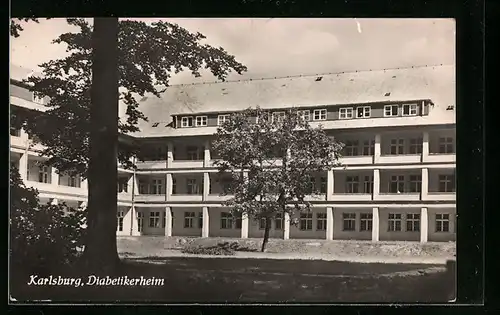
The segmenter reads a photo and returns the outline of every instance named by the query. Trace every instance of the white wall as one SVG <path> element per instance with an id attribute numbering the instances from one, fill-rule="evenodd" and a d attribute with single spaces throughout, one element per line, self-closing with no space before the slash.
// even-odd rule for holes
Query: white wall
<path id="1" fill-rule="evenodd" d="M 428 191 L 431 192 L 438 192 L 439 190 L 439 175 L 452 175 L 455 173 L 455 169 L 429 169 L 428 174 L 429 183 L 428 186 Z"/>
<path id="2" fill-rule="evenodd" d="M 428 230 L 429 234 L 428 237 L 428 241 L 455 241 L 456 237 L 456 209 L 452 208 L 453 209 L 445 208 L 441 209 L 437 208 L 428 208 L 428 213 L 429 223 Z M 446 214 L 446 213 L 450 214 L 449 232 L 436 232 L 436 214 Z"/>
<path id="3" fill-rule="evenodd" d="M 352 172 L 334 171 L 334 194 L 337 193 L 346 193 L 346 177 L 349 176 L 358 176 L 359 182 L 359 193 L 363 193 L 364 185 L 364 177 L 367 176 L 373 177 L 373 172 L 372 170 L 366 171 L 361 170 L 356 172 Z"/>
<path id="4" fill-rule="evenodd" d="M 248 237 L 251 238 L 263 238 L 264 236 L 264 229 L 260 229 L 259 226 L 259 222 L 253 218 L 249 218 L 249 228 Z M 275 221 L 273 218 L 272 223 L 272 225 L 270 231 L 270 238 L 277 238 L 282 239 L 283 237 L 283 229 L 276 229 Z M 284 225 L 284 220 L 282 226 L 283 227 Z"/>
<path id="5" fill-rule="evenodd" d="M 229 212 L 229 209 L 225 208 L 217 207 L 209 207 L 209 215 L 210 219 L 209 224 L 209 237 L 235 237 L 239 238 L 241 235 L 241 229 L 236 229 L 234 224 L 232 229 L 220 229 L 221 216 L 221 212 Z"/>
<path id="6" fill-rule="evenodd" d="M 333 239 L 346 240 L 371 240 L 372 231 L 360 231 L 361 213 L 367 213 L 372 214 L 374 208 L 371 207 L 367 208 L 356 209 L 350 208 L 334 208 L 334 224 Z M 356 215 L 355 231 L 343 231 L 343 213 L 355 213 Z"/>
<path id="7" fill-rule="evenodd" d="M 454 140 L 456 137 L 456 133 L 455 129 L 445 129 L 441 130 L 429 131 L 429 153 L 438 153 L 439 151 L 439 138 L 442 137 L 452 137 Z"/>
<path id="8" fill-rule="evenodd" d="M 173 220 L 172 221 L 173 227 L 172 232 L 172 236 L 192 236 L 201 237 L 201 233 L 202 229 L 199 226 L 199 219 L 202 214 L 202 208 L 198 207 L 177 207 L 179 208 L 172 207 Z M 184 220 L 185 212 L 194 212 L 195 218 L 193 221 L 193 228 L 184 228 Z"/>
<path id="9" fill-rule="evenodd" d="M 420 232 L 406 232 L 406 214 L 411 213 L 421 214 L 421 207 L 416 207 L 414 208 L 401 209 L 391 208 L 379 208 L 380 227 L 379 230 L 380 234 L 379 239 L 381 241 L 387 240 L 394 241 L 420 241 Z M 402 214 L 402 220 L 401 222 L 402 230 L 397 232 L 388 232 L 389 223 L 388 221 L 389 213 L 398 213 Z M 420 222 L 420 226 L 422 226 L 422 222 Z"/>
<path id="10" fill-rule="evenodd" d="M 190 174 L 172 174 L 173 178 L 176 182 L 176 193 L 174 194 L 181 194 L 179 195 L 187 194 L 187 179 L 194 178 L 197 180 L 197 183 L 199 187 L 199 194 L 201 195 L 203 192 L 203 173 L 194 173 Z"/>
<path id="11" fill-rule="evenodd" d="M 290 225 L 290 239 L 326 239 L 326 230 L 317 230 L 317 213 L 326 213 L 326 208 L 312 208 L 311 210 L 313 221 L 312 226 L 312 230 L 300 230 L 300 222 L 296 225 Z M 292 218 L 300 218 L 300 215 L 297 213 L 292 216 Z"/>
<path id="12" fill-rule="evenodd" d="M 381 170 L 380 173 L 380 193 L 389 193 L 389 189 L 391 178 L 391 176 L 404 175 L 405 177 L 405 191 L 409 191 L 410 180 L 410 176 L 413 175 L 421 175 L 422 173 L 420 169 L 402 169 L 398 170 L 389 170 L 391 171 Z"/>
<path id="13" fill-rule="evenodd" d="M 417 138 L 423 138 L 423 132 L 415 131 L 409 131 L 405 132 L 385 133 L 381 135 L 381 155 L 390 155 L 391 149 L 391 140 L 394 139 L 401 139 L 401 138 L 405 139 L 404 148 L 405 155 L 409 155 L 410 147 L 410 139 Z"/>

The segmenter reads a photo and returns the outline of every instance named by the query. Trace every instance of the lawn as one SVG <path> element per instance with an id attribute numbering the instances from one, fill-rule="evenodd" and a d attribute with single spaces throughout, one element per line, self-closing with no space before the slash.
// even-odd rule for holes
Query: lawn
<path id="1" fill-rule="evenodd" d="M 19 301 L 34 300 L 71 301 L 91 301 L 106 302 L 119 301 L 138 302 L 149 301 L 169 303 L 196 302 L 229 303 L 248 302 L 393 302 L 447 302 L 454 285 L 442 266 L 403 264 L 368 264 L 344 262 L 253 259 L 181 257 L 173 258 L 149 258 L 125 259 L 119 275 L 126 275 L 130 278 L 139 277 L 154 277 L 164 279 L 164 286 L 84 286 L 77 288 L 70 286 L 28 286 L 29 276 L 19 277 L 11 277 L 11 295 Z"/>

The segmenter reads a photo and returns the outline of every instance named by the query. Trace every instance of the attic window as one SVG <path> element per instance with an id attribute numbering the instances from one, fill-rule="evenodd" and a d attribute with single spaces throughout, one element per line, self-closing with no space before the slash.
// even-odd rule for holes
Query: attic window
<path id="1" fill-rule="evenodd" d="M 392 78 L 396 78 L 395 74 L 393 77 L 392 75 Z"/>
<path id="2" fill-rule="evenodd" d="M 386 97 L 389 96 L 390 96 L 390 94 L 392 93 L 389 92 L 385 93 L 384 97 L 385 95 Z"/>
<path id="3" fill-rule="evenodd" d="M 160 124 L 157 122 L 155 123 L 154 124 L 153 122 L 152 127 L 156 127 Z"/>
<path id="4" fill-rule="evenodd" d="M 449 105 L 446 109 L 447 110 L 453 110 L 454 108 L 454 106 L 453 105 Z"/>
<path id="5" fill-rule="evenodd" d="M 321 76 L 320 76 L 316 78 L 315 81 L 321 81 L 323 77 Z"/>

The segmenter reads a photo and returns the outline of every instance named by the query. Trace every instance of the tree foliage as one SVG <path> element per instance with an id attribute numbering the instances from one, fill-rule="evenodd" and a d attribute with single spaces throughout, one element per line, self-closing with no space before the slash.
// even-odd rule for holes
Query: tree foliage
<path id="1" fill-rule="evenodd" d="M 25 80 L 27 87 L 39 97 L 47 97 L 47 111 L 24 116 L 20 119 L 15 119 L 17 126 L 25 128 L 28 134 L 46 148 L 40 154 L 49 158 L 46 164 L 54 167 L 61 171 L 86 177 L 89 159 L 90 112 L 90 98 L 92 55 L 92 44 L 91 37 L 93 28 L 83 19 L 69 18 L 68 23 L 79 28 L 79 32 L 71 32 L 62 34 L 52 42 L 67 45 L 68 56 L 41 64 L 42 76 L 32 76 Z M 191 33 L 178 25 L 163 21 L 150 24 L 138 21 L 122 20 L 119 24 L 119 89 L 120 99 L 126 106 L 126 119 L 119 121 L 119 132 L 125 134 L 138 131 L 138 120 L 148 120 L 138 108 L 139 104 L 138 100 L 148 93 L 159 97 L 168 86 L 171 75 L 187 69 L 196 77 L 200 76 L 201 69 L 206 68 L 220 80 L 224 80 L 230 72 L 234 71 L 240 74 L 248 69 L 220 47 L 216 48 L 201 42 L 206 37 L 200 33 Z M 129 158 L 137 153 L 137 147 L 120 142 L 118 156 L 120 162 L 127 167 L 133 167 Z M 11 32 L 14 37 L 19 33 Z"/>
<path id="2" fill-rule="evenodd" d="M 49 204 L 40 204 L 37 190 L 25 187 L 21 179 L 17 167 L 11 167 L 10 177 L 10 263 L 15 268 L 22 268 L 26 271 L 45 273 L 56 270 L 63 265 L 71 263 L 78 257 L 79 249 L 83 244 L 85 217 L 85 212 L 69 207 L 64 203 L 55 205 Z"/>
<path id="3" fill-rule="evenodd" d="M 311 184 L 316 174 L 325 172 L 338 165 L 342 144 L 327 135 L 320 125 L 314 129 L 296 109 L 287 109 L 279 114 L 266 111 L 259 108 L 250 109 L 230 115 L 230 120 L 225 122 L 218 128 L 213 146 L 215 152 L 220 159 L 217 163 L 220 178 L 230 175 L 232 184 L 226 187 L 225 192 L 235 195 L 224 204 L 231 208 L 234 215 L 246 215 L 257 220 L 266 220 L 263 251 L 268 238 L 271 220 L 288 213 L 291 218 L 296 212 L 310 211 L 311 204 L 306 197 L 318 194 L 318 190 Z"/>

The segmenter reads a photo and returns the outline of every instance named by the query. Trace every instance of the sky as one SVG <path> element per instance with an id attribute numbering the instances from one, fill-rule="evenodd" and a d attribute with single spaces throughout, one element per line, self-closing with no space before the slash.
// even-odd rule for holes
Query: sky
<path id="1" fill-rule="evenodd" d="M 249 68 L 243 75 L 233 74 L 227 78 L 232 80 L 318 74 L 360 70 L 370 70 L 428 65 L 455 64 L 455 21 L 451 19 L 344 19 L 322 18 L 204 18 L 170 18 L 165 20 L 177 24 L 192 32 L 200 32 L 207 37 L 204 42 L 216 47 L 220 46 Z M 62 33 L 79 30 L 68 25 L 65 19 L 41 20 L 39 24 L 31 22 L 23 24 L 24 30 L 19 38 L 11 38 L 11 64 L 31 69 L 36 71 L 39 64 L 65 55 L 66 46 L 59 44 L 51 44 L 52 40 Z M 173 76 L 170 84 L 217 81 L 210 73 L 202 73 L 202 78 L 195 79 L 187 70 Z M 160 19 L 136 19 L 151 22 Z"/>

